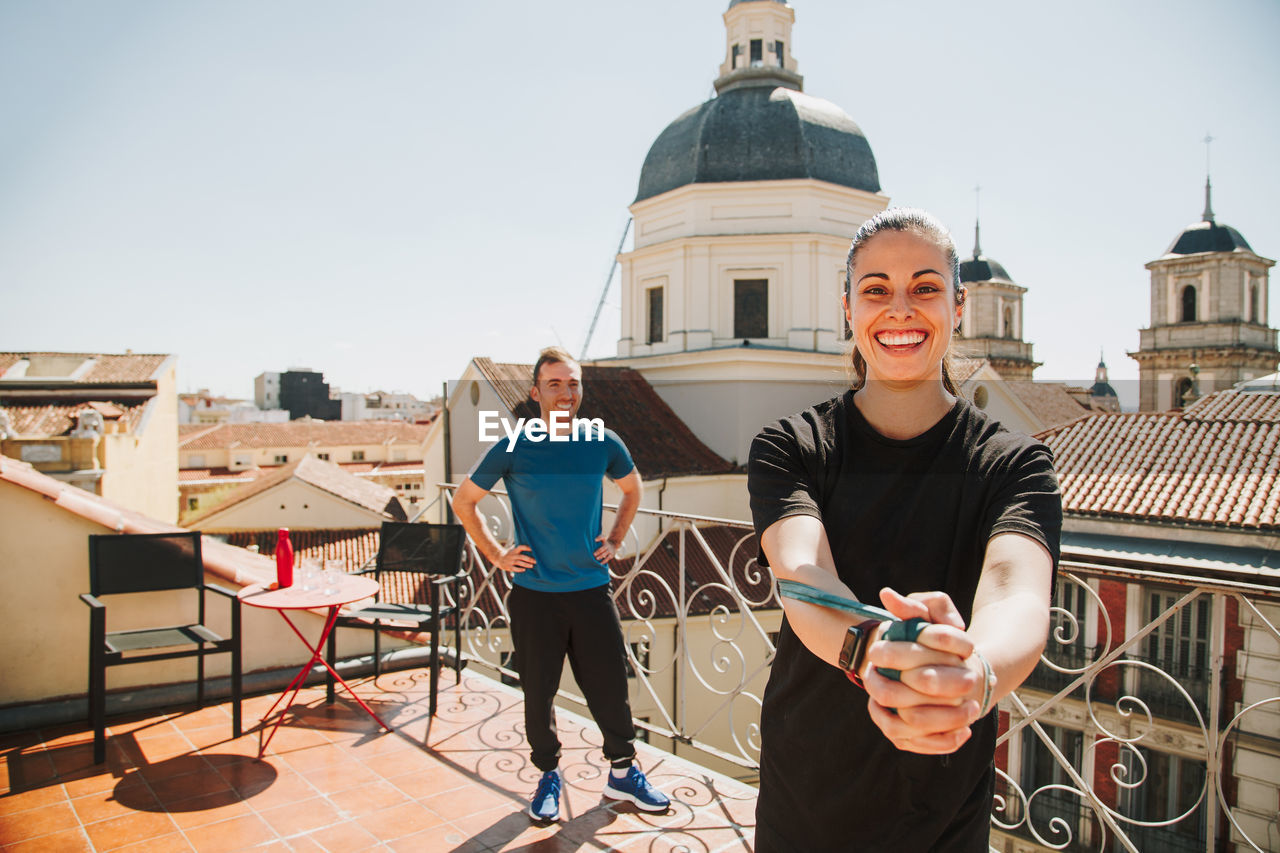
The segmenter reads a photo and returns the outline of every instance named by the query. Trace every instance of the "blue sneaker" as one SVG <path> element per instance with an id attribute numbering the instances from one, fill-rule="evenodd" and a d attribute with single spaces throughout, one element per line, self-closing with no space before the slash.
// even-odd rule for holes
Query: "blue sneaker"
<path id="1" fill-rule="evenodd" d="M 558 819 L 559 813 L 559 802 L 562 780 L 558 770 L 552 770 L 546 772 L 541 776 L 536 791 L 531 800 L 528 809 L 528 813 L 533 820 L 544 821 L 554 821 Z"/>
<path id="2" fill-rule="evenodd" d="M 653 812 L 666 811 L 670 806 L 670 799 L 663 793 L 652 786 L 641 771 L 634 764 L 628 769 L 626 777 L 617 778 L 611 772 L 603 792 L 606 797 L 618 800 L 626 800 L 635 804 L 641 810 Z"/>

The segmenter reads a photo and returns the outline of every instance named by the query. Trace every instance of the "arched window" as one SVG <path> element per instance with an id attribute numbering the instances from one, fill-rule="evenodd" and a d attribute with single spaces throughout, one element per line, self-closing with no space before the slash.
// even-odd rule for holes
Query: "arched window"
<path id="1" fill-rule="evenodd" d="M 1177 383 L 1175 396 L 1173 403 L 1174 408 L 1182 408 L 1187 406 L 1194 402 L 1193 391 L 1194 386 L 1192 379 L 1188 377 L 1184 377 Z"/>
<path id="2" fill-rule="evenodd" d="M 1197 316 L 1196 289 L 1193 285 L 1188 285 L 1182 290 L 1181 301 L 1181 322 L 1196 322 Z"/>
<path id="3" fill-rule="evenodd" d="M 1012 339 L 1016 337 L 1013 324 L 1013 314 L 1012 307 L 1006 305 L 1003 313 L 1004 337 L 1008 339 Z"/>
<path id="4" fill-rule="evenodd" d="M 1259 324 L 1263 323 L 1260 313 L 1260 282 L 1254 281 L 1250 287 L 1249 296 L 1249 320 L 1254 323 Z"/>

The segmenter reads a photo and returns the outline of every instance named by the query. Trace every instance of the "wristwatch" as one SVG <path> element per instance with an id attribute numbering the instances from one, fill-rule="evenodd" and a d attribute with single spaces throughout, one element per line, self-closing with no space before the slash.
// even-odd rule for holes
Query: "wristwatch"
<path id="1" fill-rule="evenodd" d="M 847 672 L 856 674 L 862 663 L 876 626 L 880 624 L 882 620 L 870 619 L 859 624 L 851 625 L 846 632 L 838 660 L 839 667 Z"/>

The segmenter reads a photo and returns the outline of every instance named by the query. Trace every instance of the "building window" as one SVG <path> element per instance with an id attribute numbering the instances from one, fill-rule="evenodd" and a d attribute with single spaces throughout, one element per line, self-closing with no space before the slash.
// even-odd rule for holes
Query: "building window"
<path id="1" fill-rule="evenodd" d="M 318 459 L 325 461 L 330 461 L 330 453 L 318 453 L 316 455 Z"/>
<path id="2" fill-rule="evenodd" d="M 664 288 L 660 286 L 647 288 L 647 330 L 646 343 L 650 344 L 664 341 Z"/>
<path id="3" fill-rule="evenodd" d="M 1249 292 L 1249 320 L 1256 324 L 1263 324 L 1260 314 L 1260 284 L 1255 280 L 1250 287 Z"/>
<path id="4" fill-rule="evenodd" d="M 1138 653 L 1131 653 L 1130 657 L 1148 662 L 1173 678 L 1194 700 L 1202 715 L 1207 714 L 1210 679 L 1209 664 L 1211 628 L 1210 597 L 1202 595 L 1183 606 L 1143 640 Z M 1138 669 L 1138 694 L 1157 717 L 1191 722 L 1196 719 L 1195 711 L 1169 679 L 1145 669 Z M 1170 610 L 1181 596 L 1179 592 L 1148 589 L 1144 591 L 1144 610 L 1142 617 L 1145 622 L 1153 621 Z"/>
<path id="5" fill-rule="evenodd" d="M 1081 838 L 1082 820 L 1087 826 L 1088 816 L 1081 813 L 1080 799 L 1054 788 L 1034 794 L 1047 786 L 1072 784 L 1065 767 L 1056 760 L 1049 747 L 1029 726 L 1023 730 L 1021 744 L 1021 782 L 1023 791 L 1029 796 L 1035 794 L 1031 799 L 1029 823 L 1045 835 L 1051 820 L 1056 818 L 1068 822 L 1073 837 Z M 1046 724 L 1042 726 L 1048 738 L 1076 771 L 1082 767 L 1083 737 L 1082 732 Z M 1010 797 L 1008 802 L 1017 802 L 1017 797 Z"/>
<path id="6" fill-rule="evenodd" d="M 288 458 L 287 454 L 278 454 L 274 456 L 274 460 L 276 464 L 285 464 L 288 462 Z"/>
<path id="7" fill-rule="evenodd" d="M 768 281 L 764 279 L 734 280 L 734 337 L 739 339 L 762 338 L 768 337 Z"/>
<path id="8" fill-rule="evenodd" d="M 1195 287 L 1191 285 L 1187 285 L 1183 290 L 1181 296 L 1181 322 L 1197 322 L 1196 290 Z"/>
<path id="9" fill-rule="evenodd" d="M 1146 826 L 1122 823 L 1127 835 L 1138 850 L 1204 850 L 1206 837 L 1205 808 L 1197 808 L 1205 782 L 1206 772 L 1204 762 L 1163 753 L 1140 746 L 1121 751 L 1122 761 L 1127 770 L 1126 778 L 1143 781 L 1139 785 L 1123 789 L 1121 814 L 1139 821 L 1158 823 L 1169 820 L 1190 811 L 1187 818 L 1167 826 Z"/>
<path id="10" fill-rule="evenodd" d="M 738 68 L 739 61 L 742 55 L 742 47 L 739 43 L 732 46 L 731 57 L 731 70 Z"/>
<path id="11" fill-rule="evenodd" d="M 352 461 L 365 461 L 365 451 L 361 450 L 354 450 L 351 457 Z"/>
<path id="12" fill-rule="evenodd" d="M 1194 384 L 1191 378 L 1185 377 L 1178 382 L 1175 392 L 1175 398 L 1173 402 L 1173 408 L 1183 408 L 1191 404 L 1195 400 L 1194 389 Z"/>
<path id="13" fill-rule="evenodd" d="M 763 41 L 760 39 L 752 39 L 749 44 L 750 46 L 750 66 L 757 67 L 763 64 Z"/>
<path id="14" fill-rule="evenodd" d="M 773 45 L 778 68 L 784 68 L 784 42 L 781 40 L 776 40 Z"/>
<path id="15" fill-rule="evenodd" d="M 1003 314 L 1004 328 L 1004 337 L 1008 339 L 1012 339 L 1016 337 L 1014 330 L 1014 320 L 1012 306 L 1005 305 Z"/>
<path id="16" fill-rule="evenodd" d="M 197 509 L 199 503 L 198 498 L 194 497 L 188 497 L 187 500 L 187 511 L 193 511 Z"/>
<path id="17" fill-rule="evenodd" d="M 649 646 L 647 640 L 629 644 L 630 650 L 626 662 L 626 674 L 628 678 L 635 678 L 638 674 L 634 663 L 638 662 L 640 670 L 648 675 L 650 658 L 649 653 Z"/>

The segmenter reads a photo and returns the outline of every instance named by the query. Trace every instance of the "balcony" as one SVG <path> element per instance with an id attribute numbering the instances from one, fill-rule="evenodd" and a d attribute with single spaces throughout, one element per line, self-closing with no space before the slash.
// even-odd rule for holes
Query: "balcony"
<path id="1" fill-rule="evenodd" d="M 261 761 L 255 732 L 230 740 L 226 706 L 112 718 L 107 765 L 91 765 L 90 736 L 82 724 L 0 736 L 0 849 L 118 849 L 341 849 L 472 850 L 539 849 L 751 850 L 761 701 L 781 613 L 771 579 L 756 566 L 754 533 L 744 522 L 642 510 L 617 567 L 614 588 L 631 651 L 633 708 L 644 740 L 639 753 L 647 773 L 677 801 L 670 814 L 648 815 L 600 798 L 603 778 L 598 736 L 570 682 L 561 693 L 567 796 L 561 823 L 535 826 L 522 812 L 538 773 L 528 762 L 518 688 L 508 686 L 507 581 L 469 549 L 462 605 L 464 674 L 460 685 L 445 670 L 438 716 L 426 718 L 426 671 L 412 668 L 356 683 L 358 692 L 396 731 L 387 735 L 349 703 L 326 706 L 319 689 L 305 689 Z M 1166 560 L 1107 565 L 1067 553 L 1059 574 L 1084 605 L 1055 611 L 1056 627 L 1040 669 L 1001 705 L 1000 794 L 993 809 L 992 846 L 998 850 L 1167 850 L 1269 849 L 1268 827 L 1250 809 L 1249 781 L 1236 772 L 1241 761 L 1280 761 L 1279 696 L 1251 694 L 1247 667 L 1265 648 L 1279 645 L 1280 590 L 1262 584 L 1200 574 Z M 1208 673 L 1192 675 L 1136 656 L 1182 612 L 1207 599 L 1215 623 Z M 1177 592 L 1171 606 L 1146 623 L 1127 614 L 1106 585 L 1151 585 Z M 500 497 L 480 506 L 500 539 L 510 528 L 509 508 Z M 246 701 L 246 723 L 253 723 L 275 699 L 271 694 Z M 1034 748 L 1049 757 L 1029 776 L 1017 757 Z"/>

